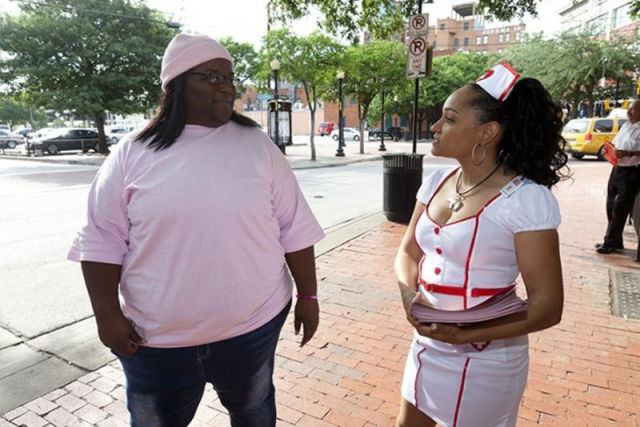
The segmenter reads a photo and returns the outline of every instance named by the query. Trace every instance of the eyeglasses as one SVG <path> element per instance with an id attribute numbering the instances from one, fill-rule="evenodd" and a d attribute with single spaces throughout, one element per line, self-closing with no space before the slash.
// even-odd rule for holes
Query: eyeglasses
<path id="1" fill-rule="evenodd" d="M 228 85 L 232 86 L 236 86 L 239 84 L 239 80 L 232 76 L 230 77 L 221 75 L 216 73 L 208 72 L 200 72 L 192 71 L 188 73 L 190 74 L 199 75 L 205 77 L 207 81 L 216 86 Z"/>

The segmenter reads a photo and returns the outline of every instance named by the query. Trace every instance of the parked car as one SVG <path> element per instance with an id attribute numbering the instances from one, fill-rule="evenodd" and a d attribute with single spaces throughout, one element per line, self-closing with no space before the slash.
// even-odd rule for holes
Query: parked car
<path id="1" fill-rule="evenodd" d="M 16 133 L 12 133 L 6 130 L 0 129 L 0 148 L 7 148 L 12 149 L 16 147 L 17 145 L 25 142 L 25 138 L 21 135 Z"/>
<path id="2" fill-rule="evenodd" d="M 390 127 L 384 129 L 384 134 L 385 138 L 391 138 L 396 137 L 401 138 L 403 134 L 403 131 L 401 127 Z M 381 138 L 381 132 L 380 128 L 374 128 L 369 131 L 369 139 L 377 139 Z"/>
<path id="3" fill-rule="evenodd" d="M 130 130 L 126 128 L 111 128 L 106 134 L 106 138 L 111 144 L 115 144 L 118 143 L 121 138 L 125 135 L 131 132 L 130 131 Z"/>
<path id="4" fill-rule="evenodd" d="M 321 122 L 318 128 L 318 131 L 321 136 L 329 135 L 333 131 L 335 127 L 335 123 L 331 122 Z"/>
<path id="5" fill-rule="evenodd" d="M 45 127 L 32 132 L 26 135 L 28 139 L 38 139 L 42 138 L 48 133 L 52 131 L 58 129 L 56 128 L 51 128 Z"/>
<path id="6" fill-rule="evenodd" d="M 62 151 L 73 150 L 80 150 L 85 153 L 91 149 L 97 152 L 98 146 L 98 133 L 92 129 L 72 128 L 59 128 L 47 133 L 43 138 L 31 140 L 31 148 L 35 150 L 39 149 L 50 154 L 57 154 Z"/>
<path id="7" fill-rule="evenodd" d="M 604 159 L 604 154 L 603 145 L 605 141 L 612 141 L 621 127 L 628 120 L 625 118 L 610 117 L 612 118 L 584 118 L 571 120 L 564 126 L 562 135 L 570 146 L 567 147 L 573 158 L 580 159 L 587 155 L 596 155 L 600 160 Z"/>
<path id="8" fill-rule="evenodd" d="M 15 132 L 15 133 L 20 134 L 25 137 L 34 131 L 32 128 L 24 128 Z"/>
<path id="9" fill-rule="evenodd" d="M 345 127 L 344 129 L 343 127 L 343 134 L 344 140 L 350 140 L 359 141 L 360 139 L 359 130 L 354 128 L 349 128 Z M 334 129 L 331 133 L 331 137 L 332 139 L 337 141 L 339 138 L 339 129 Z"/>

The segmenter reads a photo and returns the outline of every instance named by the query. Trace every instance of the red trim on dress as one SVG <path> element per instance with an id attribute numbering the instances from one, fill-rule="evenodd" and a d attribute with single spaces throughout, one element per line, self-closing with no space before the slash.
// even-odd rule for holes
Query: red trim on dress
<path id="1" fill-rule="evenodd" d="M 456 168 L 448 175 L 443 179 L 436 189 L 431 195 L 428 202 L 425 206 L 424 213 L 429 219 L 432 223 L 441 228 L 462 222 L 472 219 L 479 216 L 485 208 L 502 194 L 501 191 L 492 198 L 474 214 L 470 216 L 460 219 L 450 223 L 440 224 L 431 217 L 428 211 L 431 202 L 439 190 L 444 184 L 459 168 Z"/>
<path id="2" fill-rule="evenodd" d="M 420 278 L 419 282 L 427 292 L 439 293 L 449 295 L 462 296 L 466 296 L 465 288 L 459 287 L 461 286 L 436 284 L 429 283 Z M 470 297 L 474 297 L 491 296 L 493 297 L 510 291 L 516 286 L 512 285 L 508 287 L 490 288 L 472 288 Z M 420 268 L 421 268 L 424 257 L 420 263 Z"/>
<path id="3" fill-rule="evenodd" d="M 419 352 L 417 356 L 418 362 L 418 367 L 414 383 L 414 393 L 415 405 L 416 409 L 419 409 L 418 402 L 418 385 L 419 373 L 422 365 L 421 361 L 420 356 L 426 349 L 426 347 L 422 347 L 424 348 Z"/>
<path id="4" fill-rule="evenodd" d="M 467 358 L 464 366 L 461 381 L 455 412 L 454 419 L 453 427 L 456 427 L 457 424 L 461 400 L 463 393 L 466 376 L 467 370 L 470 360 L 470 358 Z"/>
<path id="5" fill-rule="evenodd" d="M 488 205 L 498 198 L 502 193 L 500 192 L 486 203 L 477 213 L 474 217 L 475 219 L 475 223 L 474 230 L 468 253 L 468 254 L 465 266 L 465 279 L 463 287 L 464 291 L 463 309 L 467 309 L 467 291 L 469 280 L 469 272 L 471 259 L 475 245 L 477 235 L 479 226 L 479 218 L 481 214 L 485 209 Z"/>

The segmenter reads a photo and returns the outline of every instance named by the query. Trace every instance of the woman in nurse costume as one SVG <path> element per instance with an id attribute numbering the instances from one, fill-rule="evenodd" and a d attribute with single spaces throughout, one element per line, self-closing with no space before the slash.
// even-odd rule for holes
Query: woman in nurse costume
<path id="1" fill-rule="evenodd" d="M 418 190 L 416 207 L 396 258 L 395 267 L 404 307 L 415 330 L 404 373 L 398 426 L 459 426 L 490 427 L 515 425 L 519 403 L 525 387 L 528 370 L 528 333 L 551 327 L 560 321 L 563 307 L 563 286 L 557 229 L 561 220 L 558 205 L 549 188 L 566 176 L 562 172 L 567 160 L 561 135 L 562 113 L 540 82 L 534 79 L 522 79 L 509 64 L 503 62 L 487 72 L 477 81 L 454 92 L 445 102 L 441 117 L 432 127 L 434 138 L 431 151 L 434 156 L 456 159 L 460 166 L 433 172 Z M 410 314 L 411 303 L 421 303 L 440 310 L 464 312 L 513 291 L 514 282 L 521 273 L 527 292 L 526 310 L 502 317 L 471 324 L 421 323 Z"/>

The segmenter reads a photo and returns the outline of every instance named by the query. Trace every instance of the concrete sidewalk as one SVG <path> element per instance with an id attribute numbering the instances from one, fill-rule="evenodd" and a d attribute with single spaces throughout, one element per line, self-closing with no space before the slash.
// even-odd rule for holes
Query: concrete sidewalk
<path id="1" fill-rule="evenodd" d="M 359 141 L 346 141 L 344 149 L 345 157 L 336 157 L 337 143 L 327 136 L 323 137 L 316 135 L 314 140 L 316 147 L 316 161 L 311 161 L 310 137 L 307 135 L 293 136 L 293 145 L 286 147 L 286 157 L 293 169 L 308 169 L 326 167 L 342 166 L 363 161 L 373 161 L 382 159 L 382 155 L 386 153 L 412 153 L 412 142 L 396 142 L 385 140 L 386 151 L 379 151 L 380 140 L 365 141 L 364 155 L 359 153 Z M 0 152 L 0 158 L 30 160 L 48 162 L 100 166 L 106 157 L 91 151 L 85 154 L 77 152 L 66 152 L 56 155 L 47 155 L 35 157 L 26 157 L 26 146 L 22 145 L 13 150 L 7 149 Z M 429 156 L 430 140 L 419 140 L 417 146 L 417 152 Z"/>
<path id="2" fill-rule="evenodd" d="M 298 346 L 299 338 L 293 335 L 292 319 L 288 318 L 278 347 L 275 373 L 279 426 L 388 426 L 393 424 L 398 409 L 402 371 L 412 332 L 406 320 L 395 287 L 391 260 L 406 227 L 381 220 L 378 214 L 340 229 L 324 242 L 317 259 L 321 306 L 321 326 L 315 338 L 301 350 Z M 562 426 L 637 426 L 640 422 L 640 322 L 611 315 L 610 271 L 640 273 L 640 264 L 632 262 L 633 251 L 607 256 L 596 254 L 592 244 L 601 239 L 606 224 L 604 205 L 609 165 L 601 162 L 575 162 L 573 179 L 560 184 L 556 190 L 563 217 L 560 235 L 565 284 L 565 310 L 561 324 L 549 330 L 531 334 L 531 361 L 528 385 L 520 409 L 518 425 L 551 424 Z M 127 424 L 122 371 L 117 363 L 111 363 L 66 385 L 4 414 L 0 419 L 0 426 L 88 425 L 117 426 Z M 214 393 L 208 387 L 193 425 L 228 426 L 228 418 Z M 632 232 L 625 235 L 626 246 L 635 249 L 636 241 Z"/>

